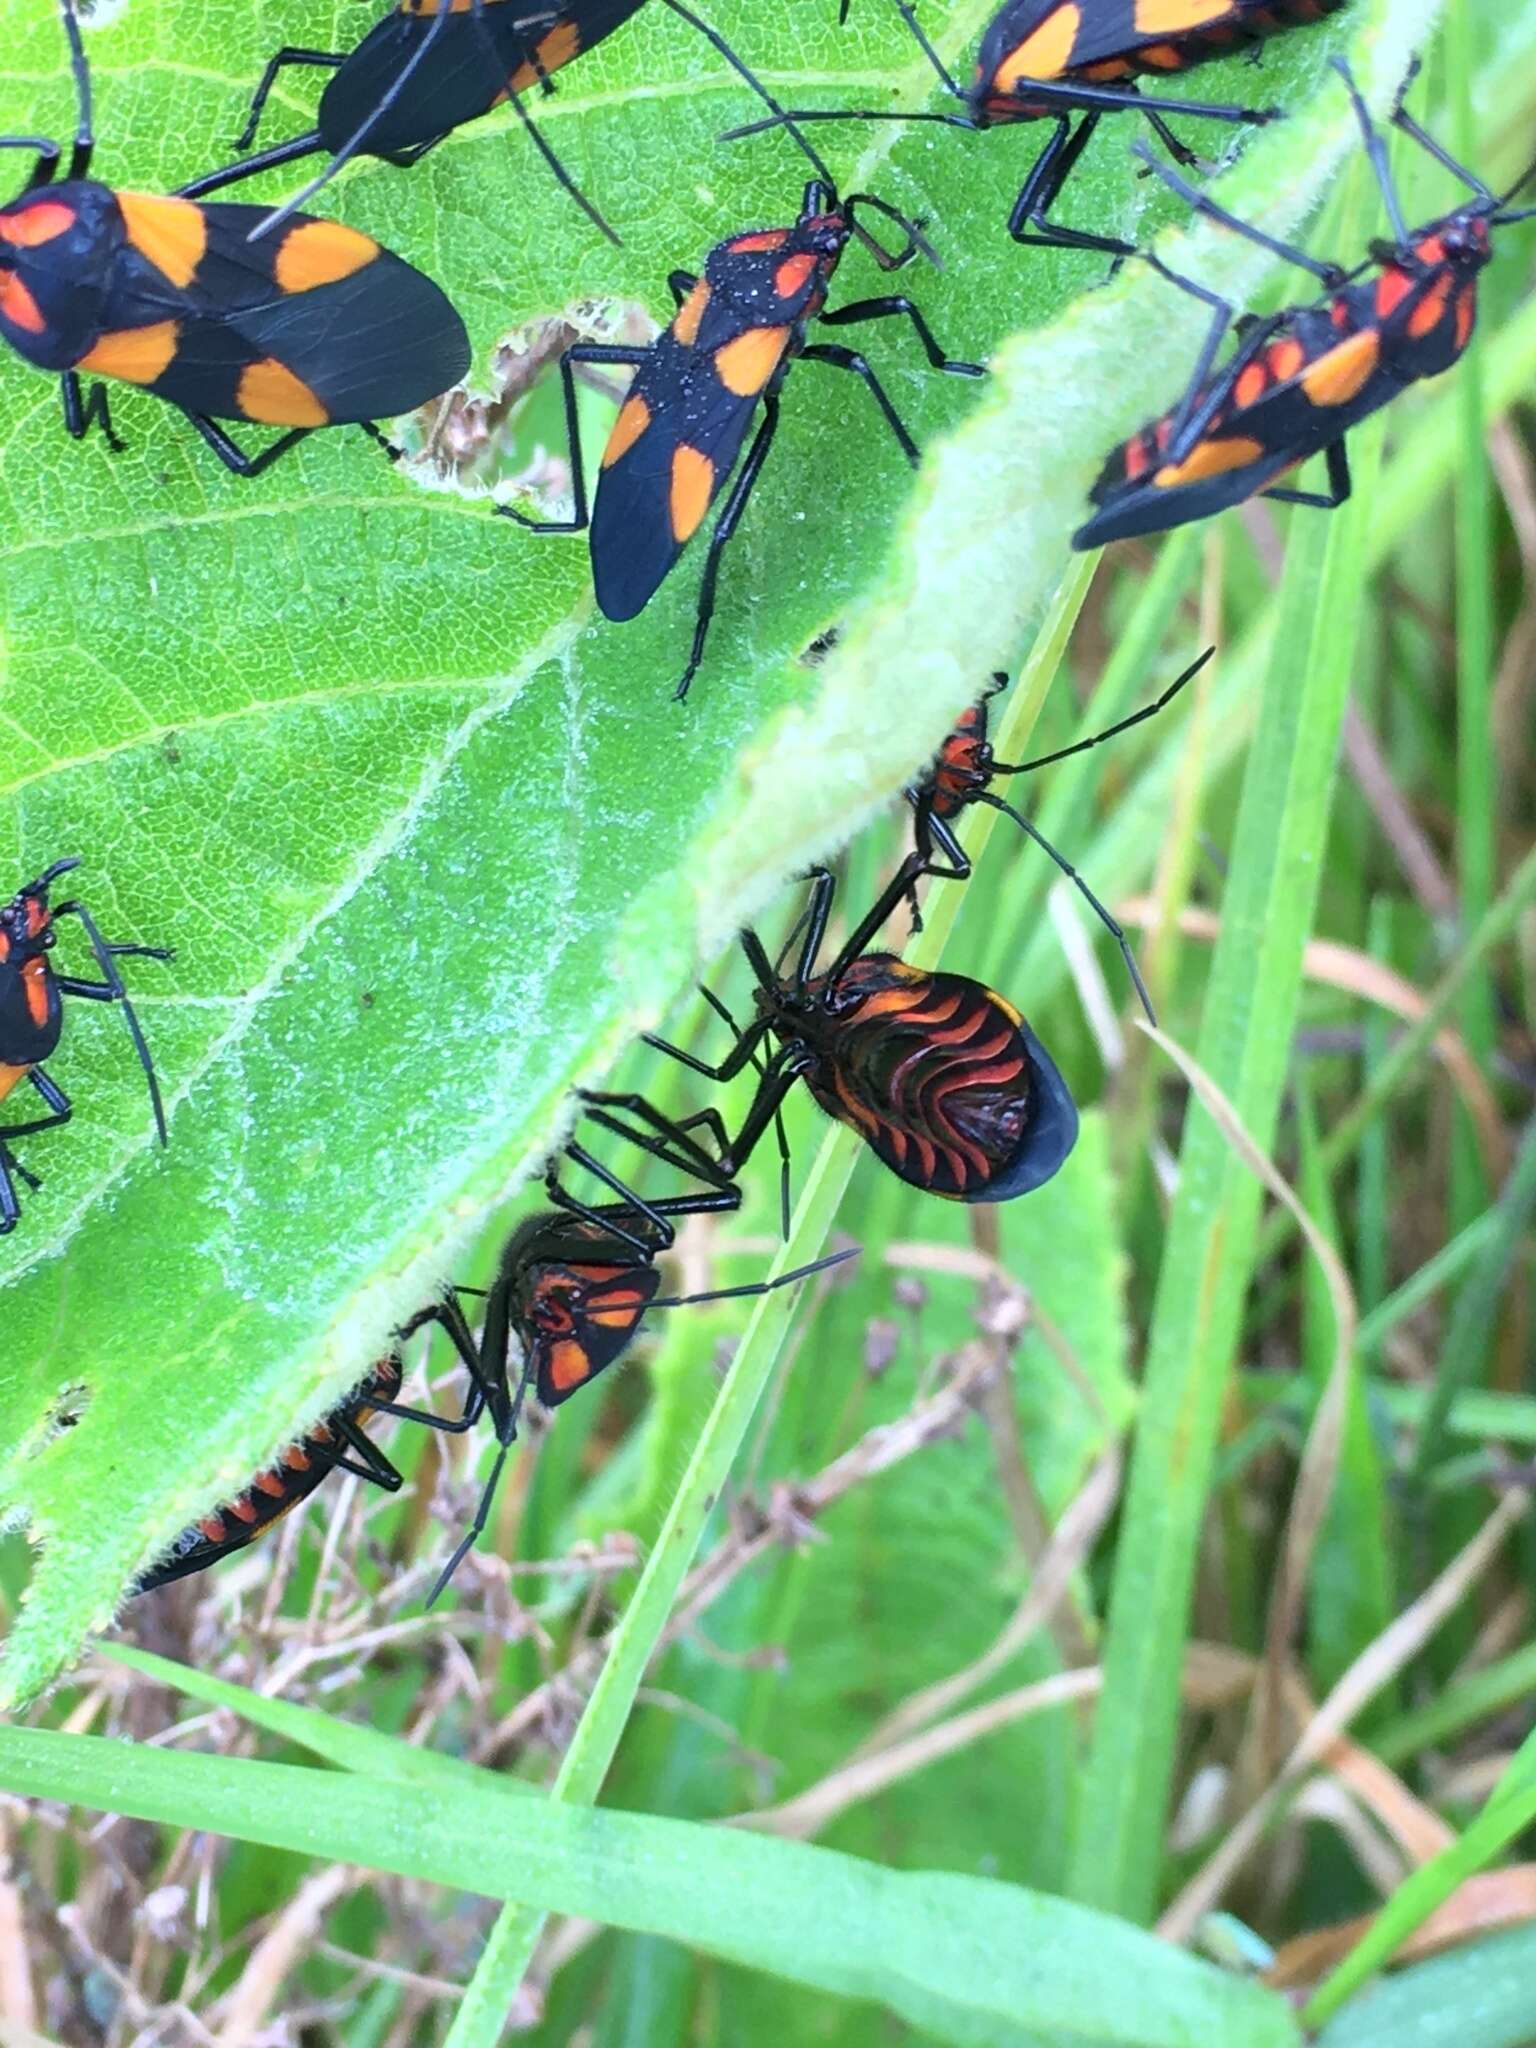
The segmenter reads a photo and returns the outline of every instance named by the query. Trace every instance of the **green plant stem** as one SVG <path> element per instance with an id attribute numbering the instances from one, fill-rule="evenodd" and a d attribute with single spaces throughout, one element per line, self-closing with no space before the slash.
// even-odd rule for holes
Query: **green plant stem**
<path id="1" fill-rule="evenodd" d="M 1105 1653 L 1105 1682 L 1090 1754 L 1070 1890 L 1075 1896 L 1140 1920 L 1154 1911 L 1178 1714 L 1180 1674 L 1197 1545 L 1205 1517 L 1218 1424 L 1254 1250 L 1261 1192 L 1211 1119 L 1190 1110 L 1149 1341 L 1144 1391 L 1118 1551 Z M 1274 647 L 1247 770 L 1197 1059 L 1232 1101 L 1261 1149 L 1272 1144 L 1329 818 L 1335 756 L 1351 670 L 1361 597 L 1361 555 L 1379 440 L 1362 436 L 1366 479 L 1356 500 L 1329 525 L 1293 520 Z"/>
<path id="2" fill-rule="evenodd" d="M 1422 1015 L 1403 1032 L 1392 1049 L 1374 1070 L 1356 1102 L 1337 1119 L 1319 1153 L 1324 1170 L 1332 1177 L 1352 1154 L 1365 1131 L 1430 1050 L 1436 1033 L 1448 1022 L 1467 981 L 1489 954 L 1511 936 L 1525 907 L 1536 897 L 1536 850 L 1531 849 L 1432 994 Z M 1267 1222 L 1259 1243 L 1259 1259 L 1268 1260 L 1287 1240 L 1294 1225 L 1287 1211 L 1279 1210 Z"/>

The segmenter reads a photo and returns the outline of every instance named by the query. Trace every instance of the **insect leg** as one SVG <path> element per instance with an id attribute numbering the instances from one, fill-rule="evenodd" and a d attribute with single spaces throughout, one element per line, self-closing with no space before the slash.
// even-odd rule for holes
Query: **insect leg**
<path id="1" fill-rule="evenodd" d="M 320 68 L 336 70 L 346 61 L 346 53 L 330 52 L 285 45 L 268 61 L 251 99 L 245 124 L 232 146 L 237 153 L 250 149 L 255 138 L 270 94 L 281 72 L 287 68 Z"/>
<path id="2" fill-rule="evenodd" d="M 1353 490 L 1345 440 L 1341 437 L 1325 449 L 1329 487 L 1327 494 L 1273 487 L 1260 494 L 1268 499 L 1326 510 L 1336 509 L 1348 500 Z"/>
<path id="3" fill-rule="evenodd" d="M 891 432 L 914 469 L 920 464 L 920 452 L 872 368 L 862 354 L 837 344 L 819 343 L 807 345 L 801 352 L 800 360 L 819 362 L 848 372 L 858 377 L 875 400 Z"/>
<path id="4" fill-rule="evenodd" d="M 833 326 L 853 325 L 888 317 L 903 317 L 909 320 L 932 368 L 946 373 L 966 377 L 980 377 L 987 374 L 984 365 L 947 358 L 917 306 L 905 296 L 892 294 L 857 301 L 820 316 L 821 324 Z"/>
<path id="5" fill-rule="evenodd" d="M 573 501 L 573 516 L 567 520 L 536 519 L 507 504 L 495 503 L 493 513 L 513 520 L 530 531 L 543 534 L 580 532 L 588 526 L 590 519 L 584 465 L 581 450 L 576 390 L 573 367 L 578 362 L 621 365 L 638 368 L 649 359 L 650 351 L 640 347 L 579 343 L 566 350 L 560 360 Z"/>
<path id="6" fill-rule="evenodd" d="M 72 439 L 83 439 L 93 424 L 100 428 L 111 452 L 115 454 L 123 452 L 127 445 L 114 431 L 110 415 L 109 396 L 106 386 L 100 382 L 93 383 L 88 397 L 82 397 L 81 381 L 75 371 L 65 371 L 60 378 L 61 397 L 65 428 Z"/>

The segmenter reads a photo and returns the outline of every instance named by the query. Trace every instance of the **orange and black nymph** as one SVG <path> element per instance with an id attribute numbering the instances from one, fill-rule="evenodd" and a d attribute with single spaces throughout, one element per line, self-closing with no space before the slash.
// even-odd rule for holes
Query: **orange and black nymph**
<path id="1" fill-rule="evenodd" d="M 816 969 L 836 890 L 830 872 L 816 869 L 795 967 L 782 974 L 753 931 L 742 933 L 742 946 L 756 978 L 754 1019 L 738 1032 L 735 1049 L 716 1067 L 653 1035 L 646 1041 L 712 1079 L 727 1081 L 755 1060 L 764 1041 L 777 1042 L 761 1063 L 758 1092 L 721 1164 L 738 1173 L 795 1083 L 802 1079 L 824 1112 L 854 1129 L 901 1180 L 924 1191 L 967 1202 L 1004 1201 L 1038 1188 L 1059 1170 L 1076 1140 L 1078 1121 L 1073 1099 L 1052 1059 L 1014 1005 L 984 984 L 962 975 L 920 970 L 891 955 L 865 949 L 926 867 L 921 854 L 911 855 L 826 969 Z"/>
<path id="2" fill-rule="evenodd" d="M 1351 486 L 1345 435 L 1411 384 L 1449 370 L 1465 352 L 1475 327 L 1479 275 L 1492 257 L 1492 229 L 1530 216 L 1536 209 L 1508 210 L 1508 201 L 1533 172 L 1501 198 L 1451 157 L 1398 105 L 1393 122 L 1472 190 L 1473 200 L 1417 229 L 1406 227 L 1383 145 L 1345 64 L 1339 60 L 1391 224 L 1392 242 L 1373 246 L 1371 262 L 1348 274 L 1242 222 L 1160 166 L 1160 174 L 1200 212 L 1306 270 L 1324 286 L 1323 297 L 1251 321 L 1226 364 L 1214 365 L 1236 310 L 1211 292 L 1150 259 L 1161 274 L 1214 309 L 1212 323 L 1184 399 L 1111 452 L 1089 496 L 1096 510 L 1074 536 L 1074 546 L 1087 550 L 1112 540 L 1168 530 L 1262 496 L 1330 510 L 1347 500 Z M 1281 487 L 1278 480 L 1315 454 L 1326 459 L 1328 490 L 1322 493 Z"/>
<path id="3" fill-rule="evenodd" d="M 0 1236 L 13 1230 L 20 1216 L 14 1178 L 38 1184 L 13 1155 L 9 1141 L 66 1124 L 73 1113 L 72 1103 L 45 1068 L 63 1033 L 65 996 L 116 1005 L 122 1013 L 147 1080 L 156 1127 L 162 1145 L 166 1140 L 166 1123 L 160 1090 L 148 1048 L 117 964 L 126 956 L 170 960 L 169 949 L 106 941 L 85 905 L 73 899 L 55 904 L 49 900 L 53 883 L 80 865 L 77 857 L 57 861 L 0 908 Z M 58 919 L 73 917 L 83 929 L 101 974 L 99 980 L 59 974 L 51 963 Z M 5 1103 L 25 1080 L 41 1100 L 43 1114 L 5 1122 Z"/>
<path id="4" fill-rule="evenodd" d="M 469 367 L 469 342 L 461 319 L 439 286 L 364 233 L 333 221 L 296 215 L 279 234 L 251 241 L 265 209 L 119 190 L 88 177 L 93 150 L 88 73 L 70 0 L 61 0 L 79 99 L 79 124 L 65 180 L 55 183 L 59 146 L 27 137 L 0 137 L 0 147 L 33 147 L 38 155 L 28 187 L 0 211 L 0 337 L 30 364 L 60 374 L 66 430 L 81 439 L 94 420 L 116 450 L 104 384 L 82 396 L 82 376 L 113 379 L 151 393 L 179 409 L 231 472 L 256 476 L 315 428 L 355 423 L 382 439 L 372 422 L 411 410 L 450 389 Z M 254 456 L 243 451 L 219 422 L 228 420 L 284 428 L 280 437 Z"/>
<path id="5" fill-rule="evenodd" d="M 399 1355 L 395 1351 L 375 1364 L 364 1381 L 342 1403 L 286 1448 L 235 1497 L 183 1529 L 158 1563 L 140 1575 L 131 1590 L 142 1594 L 202 1571 L 254 1543 L 284 1517 L 309 1497 L 332 1471 L 343 1470 L 394 1493 L 404 1484 L 401 1473 L 367 1436 L 364 1427 L 375 1413 L 393 1403 L 402 1383 Z"/>
<path id="6" fill-rule="evenodd" d="M 984 804 L 1010 818 L 1060 869 L 1115 941 L 1138 996 L 1151 1021 L 1156 1022 L 1148 993 L 1123 928 L 1070 862 L 1022 812 L 996 794 L 992 786 L 997 778 L 1031 773 L 1087 751 L 1130 730 L 1164 709 L 1213 656 L 1214 646 L 1191 663 L 1155 701 L 1098 732 L 1059 749 L 1024 762 L 1010 763 L 996 759 L 988 732 L 990 699 L 1006 686 L 1007 675 L 996 674 L 986 695 L 962 714 L 925 774 L 905 792 L 914 812 L 914 842 L 925 875 L 964 882 L 972 873 L 972 865 L 953 829 L 955 821 L 971 805 Z M 914 929 L 922 929 L 913 887 Z"/>
<path id="7" fill-rule="evenodd" d="M 775 437 L 782 384 L 796 360 L 813 360 L 853 374 L 864 383 L 901 450 L 915 467 L 919 450 L 864 356 L 838 345 L 807 340 L 812 320 L 836 328 L 898 315 L 909 322 L 932 368 L 955 375 L 981 377 L 981 365 L 948 360 L 916 307 L 905 296 L 883 295 L 825 311 L 825 295 L 863 207 L 891 216 L 891 209 L 866 193 L 839 199 L 819 178 L 808 183 L 795 224 L 738 234 L 714 247 L 701 277 L 674 271 L 668 281 L 678 308 L 669 326 L 648 347 L 577 343 L 561 357 L 574 508 L 569 520 L 536 519 L 503 503 L 496 510 L 539 533 L 589 532 L 597 604 L 607 619 L 627 622 L 646 606 L 730 483 L 731 488 L 708 541 L 690 657 L 675 693 L 682 698 L 700 664 L 713 611 L 720 556 L 737 527 Z M 627 366 L 636 372 L 610 435 L 590 511 L 578 429 L 575 365 Z M 894 268 L 917 252 L 911 240 L 887 265 Z M 737 469 L 749 431 L 760 408 L 763 416 Z"/>

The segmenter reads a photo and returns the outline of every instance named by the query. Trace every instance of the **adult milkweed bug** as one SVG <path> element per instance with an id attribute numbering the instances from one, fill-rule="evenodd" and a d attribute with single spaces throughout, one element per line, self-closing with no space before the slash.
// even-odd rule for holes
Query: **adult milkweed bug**
<path id="1" fill-rule="evenodd" d="M 134 1582 L 133 1594 L 145 1593 L 204 1570 L 255 1542 L 283 1517 L 311 1495 L 333 1470 L 343 1470 L 394 1493 L 404 1484 L 401 1473 L 365 1433 L 366 1422 L 399 1394 L 402 1372 L 398 1348 L 372 1366 L 367 1377 L 346 1399 L 263 1469 L 239 1495 L 188 1526 L 173 1542 L 163 1558 Z"/>
<path id="2" fill-rule="evenodd" d="M 316 427 L 356 423 L 384 442 L 372 420 L 412 410 L 454 385 L 468 368 L 470 350 L 464 325 L 439 286 L 363 233 L 329 220 L 299 217 L 270 242 L 252 247 L 246 238 L 265 210 L 117 190 L 87 177 L 94 148 L 88 71 L 71 0 L 61 0 L 80 114 L 65 180 L 53 183 L 61 152 L 56 142 L 29 136 L 0 136 L 0 148 L 35 149 L 36 162 L 26 189 L 0 210 L 0 337 L 36 367 L 60 373 L 66 429 L 78 440 L 94 421 L 117 450 L 104 385 L 82 398 L 81 373 L 113 378 L 152 392 L 180 410 L 228 469 L 243 476 L 258 475 Z M 247 456 L 218 422 L 229 418 L 288 429 L 261 453 Z"/>
<path id="3" fill-rule="evenodd" d="M 276 79 L 288 67 L 319 67 L 333 72 L 321 95 L 315 128 L 201 178 L 186 190 L 195 196 L 324 150 L 331 158 L 324 171 L 269 217 L 274 226 L 307 201 L 355 154 L 368 154 L 401 167 L 413 164 L 451 132 L 508 101 L 558 182 L 611 241 L 619 243 L 615 231 L 575 183 L 528 113 L 522 97 L 536 88 L 551 93 L 553 75 L 606 39 L 640 10 L 645 0 L 400 0 L 349 53 L 283 46 L 266 65 L 235 148 L 250 149 Z M 775 115 L 783 114 L 776 100 L 718 32 L 679 0 L 663 2 L 709 42 Z M 798 144 L 823 169 L 801 137 Z"/>
<path id="4" fill-rule="evenodd" d="M 953 822 L 971 804 L 984 804 L 1010 817 L 1071 881 L 1115 941 L 1141 1003 L 1154 1025 L 1157 1020 L 1133 953 L 1122 927 L 1078 872 L 1029 820 L 990 788 L 996 777 L 1030 773 L 1081 753 L 1120 735 L 1164 709 L 1216 653 L 1212 646 L 1182 672 L 1157 700 L 1100 732 L 1042 756 L 1015 764 L 996 760 L 988 735 L 988 700 L 1007 685 L 1007 676 L 997 673 L 987 694 L 960 717 L 925 775 L 905 792 L 914 812 L 914 843 L 923 863 L 921 873 L 937 878 L 964 881 L 970 877 L 972 866 L 952 828 Z M 911 901 L 914 929 L 921 929 L 913 879 Z"/>
<path id="5" fill-rule="evenodd" d="M 1325 288 L 1321 298 L 1240 324 L 1238 348 L 1218 372 L 1213 364 L 1236 311 L 1218 296 L 1149 257 L 1159 273 L 1212 308 L 1213 320 L 1185 396 L 1173 410 L 1148 424 L 1109 456 L 1089 496 L 1097 510 L 1073 537 L 1074 548 L 1089 549 L 1116 539 L 1164 531 L 1262 496 L 1330 510 L 1348 499 L 1351 486 L 1345 435 L 1411 383 L 1453 367 L 1470 342 L 1475 322 L 1478 275 L 1491 258 L 1491 228 L 1533 216 L 1536 208 L 1508 211 L 1508 201 L 1536 172 L 1536 164 L 1501 198 L 1459 164 L 1398 105 L 1392 121 L 1472 190 L 1473 200 L 1415 230 L 1406 227 L 1383 144 L 1344 61 L 1335 60 L 1354 107 L 1393 232 L 1391 242 L 1373 245 L 1371 261 L 1348 273 L 1241 222 L 1161 166 L 1158 172 L 1200 212 L 1312 274 Z M 1276 488 L 1276 480 L 1315 454 L 1326 457 L 1327 493 Z"/>
<path id="6" fill-rule="evenodd" d="M 39 1184 L 15 1159 L 8 1141 L 68 1123 L 73 1104 L 43 1066 L 59 1045 L 63 1027 L 63 997 L 119 1004 L 146 1077 L 158 1135 L 163 1145 L 167 1137 L 163 1103 L 149 1050 L 116 962 L 129 956 L 169 961 L 170 949 L 106 941 L 85 905 L 76 900 L 50 904 L 51 885 L 81 864 L 76 857 L 56 861 L 0 909 L 0 1104 L 25 1080 L 43 1100 L 47 1114 L 15 1123 L 0 1122 L 0 1236 L 14 1230 L 20 1214 L 12 1175 Z M 100 970 L 100 981 L 57 974 L 49 957 L 56 943 L 56 923 L 65 916 L 80 922 Z"/>
<path id="7" fill-rule="evenodd" d="M 631 620 L 649 602 L 736 472 L 706 551 L 691 653 L 674 695 L 684 697 L 700 664 L 714 607 L 720 557 L 742 516 L 777 432 L 780 388 L 795 361 L 816 361 L 853 374 L 865 384 L 905 456 L 916 467 L 919 450 L 865 357 L 840 345 L 807 341 L 810 320 L 838 328 L 896 315 L 908 319 L 933 369 L 978 378 L 983 366 L 947 359 L 916 306 L 904 296 L 884 295 L 824 311 L 826 293 L 862 207 L 899 219 L 885 203 L 865 193 L 838 200 L 830 186 L 815 178 L 807 184 L 796 224 L 737 234 L 710 251 L 702 278 L 679 270 L 667 280 L 678 309 L 669 327 L 647 346 L 577 343 L 560 358 L 575 510 L 568 520 L 536 519 L 502 503 L 496 511 L 539 533 L 569 533 L 588 529 L 597 603 L 608 620 Z M 590 511 L 579 435 L 574 368 L 579 362 L 627 366 L 636 372 L 610 434 Z M 764 415 L 737 473 L 736 463 L 759 405 Z M 886 265 L 897 268 L 916 252 L 912 243 Z"/>
<path id="8" fill-rule="evenodd" d="M 723 1063 L 712 1065 L 652 1034 L 645 1041 L 713 1080 L 728 1081 L 752 1062 L 765 1039 L 779 1041 L 764 1061 L 757 1094 L 720 1165 L 738 1173 L 797 1079 L 803 1079 L 823 1111 L 855 1130 L 902 1181 L 925 1191 L 968 1202 L 1005 1201 L 1042 1185 L 1058 1171 L 1076 1142 L 1076 1106 L 1055 1064 L 1018 1011 L 1005 998 L 967 976 L 916 969 L 891 954 L 866 952 L 868 944 L 926 867 L 921 853 L 906 860 L 827 968 L 816 969 L 836 890 L 831 872 L 814 869 L 797 962 L 783 975 L 752 930 L 740 939 L 756 979 L 754 1016 Z"/>
<path id="9" fill-rule="evenodd" d="M 1135 245 L 1097 232 L 1058 224 L 1048 217 L 1104 114 L 1124 110 L 1142 113 L 1174 161 L 1191 166 L 1198 160 L 1166 124 L 1169 114 L 1253 126 L 1279 118 L 1279 110 L 1149 97 L 1137 86 L 1139 77 L 1165 78 L 1339 10 L 1347 0 L 1006 0 L 983 34 L 970 84 L 961 88 L 920 26 L 908 0 L 894 2 L 946 90 L 963 104 L 963 113 L 922 112 L 895 114 L 880 109 L 790 110 L 786 121 L 922 119 L 974 131 L 1047 119 L 1055 125 L 1013 203 L 1007 231 L 1019 243 L 1128 255 Z M 731 132 L 735 138 L 776 125 L 768 119 Z"/>

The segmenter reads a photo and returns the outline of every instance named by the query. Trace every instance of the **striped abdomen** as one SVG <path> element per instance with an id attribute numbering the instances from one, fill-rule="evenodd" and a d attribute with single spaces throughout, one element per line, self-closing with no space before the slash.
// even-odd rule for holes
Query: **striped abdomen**
<path id="1" fill-rule="evenodd" d="M 1034 1093 L 1031 1060 L 1018 1013 L 998 995 L 964 976 L 917 971 L 890 955 L 869 955 L 855 962 L 832 991 L 813 980 L 806 992 L 820 1003 L 800 1032 L 820 1055 L 805 1080 L 825 1111 L 858 1131 L 888 1166 L 908 1184 L 955 1199 L 986 1199 L 990 1188 L 1007 1175 L 1029 1133 Z"/>

